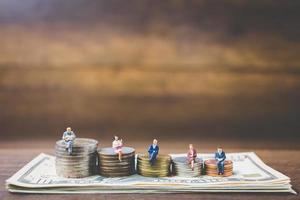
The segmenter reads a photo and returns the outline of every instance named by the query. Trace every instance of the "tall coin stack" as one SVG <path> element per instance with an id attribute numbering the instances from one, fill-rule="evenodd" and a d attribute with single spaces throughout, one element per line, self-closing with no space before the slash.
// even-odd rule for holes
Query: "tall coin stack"
<path id="1" fill-rule="evenodd" d="M 170 169 L 171 157 L 168 155 L 158 155 L 156 161 L 153 166 L 150 164 L 148 155 L 140 154 L 142 155 L 138 155 L 137 160 L 137 170 L 139 175 L 150 177 L 165 177 L 169 175 L 170 173 Z"/>
<path id="2" fill-rule="evenodd" d="M 72 153 L 70 156 L 66 148 L 66 144 L 64 140 L 60 140 L 56 142 L 55 150 L 56 162 L 55 160 L 56 168 L 56 172 L 58 176 L 69 178 L 81 178 L 93 175 L 97 172 L 97 164 L 98 160 L 97 147 L 98 143 L 95 139 L 80 138 L 76 138 L 73 143 Z"/>
<path id="3" fill-rule="evenodd" d="M 207 160 L 203 163 L 205 163 L 205 167 L 206 175 L 211 176 L 222 176 L 227 177 L 233 175 L 233 162 L 229 160 L 225 160 L 224 163 L 224 174 L 222 175 L 218 175 L 217 161 L 213 159 L 209 159 L 211 160 Z"/>
<path id="4" fill-rule="evenodd" d="M 128 176 L 132 175 L 135 171 L 135 151 L 133 148 L 127 147 L 122 147 L 122 158 L 120 162 L 118 155 L 113 148 L 109 147 L 110 148 L 102 148 L 98 150 L 99 158 L 99 170 L 101 175 L 107 177 L 115 177 Z"/>
<path id="5" fill-rule="evenodd" d="M 172 162 L 173 166 L 172 168 L 174 173 L 174 175 L 184 177 L 197 177 L 201 175 L 202 174 L 203 162 L 198 158 L 196 158 L 194 164 L 194 168 L 192 169 L 186 157 L 174 157 L 176 158 L 172 158 Z"/>

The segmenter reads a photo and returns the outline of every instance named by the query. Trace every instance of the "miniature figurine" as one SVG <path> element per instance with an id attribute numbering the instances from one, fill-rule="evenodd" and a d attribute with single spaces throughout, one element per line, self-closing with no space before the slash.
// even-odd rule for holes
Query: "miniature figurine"
<path id="1" fill-rule="evenodd" d="M 159 146 L 157 144 L 158 142 L 155 138 L 153 141 L 153 144 L 151 144 L 148 150 L 149 156 L 149 161 L 151 165 L 154 165 L 159 151 Z"/>
<path id="2" fill-rule="evenodd" d="M 194 163 L 197 156 L 196 150 L 194 149 L 193 144 L 189 144 L 189 150 L 187 154 L 187 158 L 188 162 L 189 163 L 192 170 L 194 170 Z"/>
<path id="3" fill-rule="evenodd" d="M 112 145 L 113 149 L 114 147 L 115 153 L 117 153 L 119 157 L 119 161 L 122 161 L 122 148 L 123 144 L 122 139 L 119 139 L 118 136 L 114 136 L 114 142 L 113 140 Z"/>
<path id="4" fill-rule="evenodd" d="M 219 147 L 218 146 L 217 151 L 215 154 L 215 159 L 217 162 L 218 175 L 223 175 L 224 173 L 224 162 L 226 158 L 226 157 L 225 153 L 221 147 Z"/>
<path id="5" fill-rule="evenodd" d="M 66 152 L 67 150 L 70 156 L 72 153 L 73 147 L 73 143 L 76 137 L 75 133 L 71 130 L 71 127 L 67 127 L 65 133 L 64 131 L 62 139 L 65 141 L 66 145 Z"/>

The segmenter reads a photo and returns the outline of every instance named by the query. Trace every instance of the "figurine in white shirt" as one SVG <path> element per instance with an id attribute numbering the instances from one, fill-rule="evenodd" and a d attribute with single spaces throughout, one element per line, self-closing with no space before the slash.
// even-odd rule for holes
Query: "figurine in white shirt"
<path id="1" fill-rule="evenodd" d="M 65 141 L 66 145 L 66 149 L 68 152 L 70 156 L 72 153 L 73 147 L 73 143 L 76 137 L 74 132 L 71 129 L 71 127 L 67 127 L 66 131 L 63 134 L 62 140 L 63 139 Z"/>

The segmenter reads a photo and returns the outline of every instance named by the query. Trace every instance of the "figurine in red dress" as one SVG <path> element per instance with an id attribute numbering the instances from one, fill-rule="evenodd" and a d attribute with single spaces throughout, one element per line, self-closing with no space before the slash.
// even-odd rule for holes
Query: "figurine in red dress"
<path id="1" fill-rule="evenodd" d="M 192 144 L 189 144 L 189 150 L 187 154 L 187 160 L 190 165 L 191 169 L 194 170 L 194 163 L 197 156 L 196 150 L 194 148 Z"/>

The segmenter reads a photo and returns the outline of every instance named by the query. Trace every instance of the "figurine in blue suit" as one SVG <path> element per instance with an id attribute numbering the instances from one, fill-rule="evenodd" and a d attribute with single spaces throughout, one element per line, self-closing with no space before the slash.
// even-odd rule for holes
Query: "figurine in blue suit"
<path id="1" fill-rule="evenodd" d="M 153 144 L 151 144 L 148 150 L 149 156 L 149 161 L 152 167 L 153 164 L 154 166 L 159 150 L 159 146 L 157 144 L 158 142 L 155 138 L 153 141 Z"/>
<path id="2" fill-rule="evenodd" d="M 226 158 L 226 157 L 225 153 L 221 147 L 219 147 L 218 146 L 217 151 L 215 154 L 215 160 L 217 161 L 218 175 L 223 175 L 224 173 L 224 162 Z"/>

